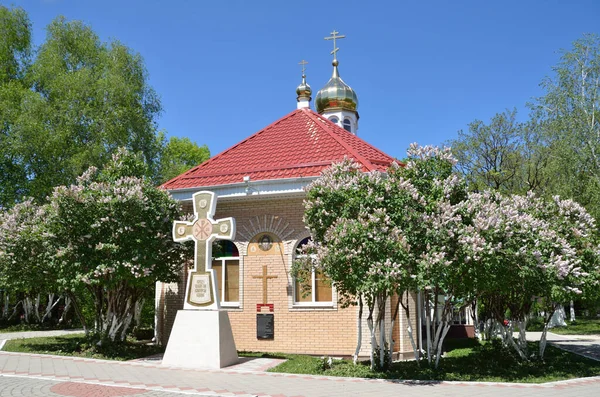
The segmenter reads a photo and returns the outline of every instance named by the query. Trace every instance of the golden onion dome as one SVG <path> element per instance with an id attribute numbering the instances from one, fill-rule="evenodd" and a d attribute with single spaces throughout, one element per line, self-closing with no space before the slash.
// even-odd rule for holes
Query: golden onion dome
<path id="1" fill-rule="evenodd" d="M 302 83 L 297 87 L 296 92 L 298 96 L 298 98 L 309 98 L 309 101 L 312 94 L 312 90 L 310 86 L 306 81 L 306 77 L 303 73 L 302 78 Z"/>
<path id="2" fill-rule="evenodd" d="M 317 112 L 321 114 L 327 110 L 345 110 L 357 112 L 358 107 L 358 100 L 355 91 L 349 86 L 339 77 L 338 68 L 338 62 L 335 58 L 332 64 L 334 68 L 332 76 L 325 86 L 317 93 L 315 103 Z"/>

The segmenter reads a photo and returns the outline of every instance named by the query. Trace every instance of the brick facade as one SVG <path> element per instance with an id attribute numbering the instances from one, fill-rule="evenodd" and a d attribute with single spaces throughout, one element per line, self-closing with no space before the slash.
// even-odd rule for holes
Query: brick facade
<path id="1" fill-rule="evenodd" d="M 323 306 L 303 306 L 294 303 L 294 283 L 290 272 L 296 244 L 309 235 L 302 221 L 303 211 L 302 198 L 296 196 L 284 199 L 254 198 L 250 197 L 230 201 L 220 200 L 217 205 L 215 219 L 235 217 L 237 226 L 236 245 L 240 254 L 240 293 L 239 306 L 222 308 L 228 311 L 236 344 L 237 350 L 349 356 L 354 353 L 357 341 L 358 307 L 343 308 L 337 304 L 337 297 L 334 289 L 332 305 Z M 156 292 L 157 340 L 163 344 L 167 343 L 177 310 L 182 309 L 186 276 L 183 272 L 179 282 L 168 284 L 158 283 Z M 268 280 L 268 304 L 273 304 L 274 324 L 274 340 L 257 339 L 256 330 L 257 304 L 263 303 L 263 280 L 255 277 L 261 275 L 266 264 L 269 276 L 277 276 Z M 394 327 L 395 351 L 403 355 L 411 354 L 412 350 L 406 329 L 406 320 L 401 309 Z M 260 233 L 267 233 L 274 237 L 274 248 L 266 254 L 255 248 L 254 240 Z M 366 320 L 368 313 L 366 307 L 363 313 L 363 331 L 361 355 L 368 356 L 370 349 L 370 338 Z M 417 338 L 415 301 L 413 293 L 411 301 L 411 317 L 412 327 Z M 184 202 L 184 209 L 191 212 L 191 202 Z M 388 312 L 386 316 L 389 328 L 392 314 Z"/>

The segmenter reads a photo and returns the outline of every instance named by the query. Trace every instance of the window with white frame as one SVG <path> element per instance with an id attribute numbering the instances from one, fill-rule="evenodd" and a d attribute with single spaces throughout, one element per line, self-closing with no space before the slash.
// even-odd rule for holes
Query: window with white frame
<path id="1" fill-rule="evenodd" d="M 351 119 L 345 118 L 343 122 L 343 128 L 349 132 L 352 132 L 352 124 L 350 120 Z"/>
<path id="2" fill-rule="evenodd" d="M 240 288 L 240 258 L 238 250 L 233 242 L 225 240 L 221 240 L 213 243 L 213 256 L 212 267 L 215 271 L 216 277 L 216 282 L 219 292 L 221 304 L 224 306 L 231 306 L 235 307 L 239 306 Z"/>
<path id="3" fill-rule="evenodd" d="M 320 271 L 313 270 L 310 275 L 310 279 L 302 283 L 298 280 L 294 279 L 294 305 L 305 305 L 309 306 L 313 305 L 332 305 L 333 295 L 332 285 L 329 278 Z M 309 242 L 311 238 L 307 237 L 299 242 L 297 245 L 295 258 L 300 259 L 305 256 L 301 252 L 301 248 Z"/>

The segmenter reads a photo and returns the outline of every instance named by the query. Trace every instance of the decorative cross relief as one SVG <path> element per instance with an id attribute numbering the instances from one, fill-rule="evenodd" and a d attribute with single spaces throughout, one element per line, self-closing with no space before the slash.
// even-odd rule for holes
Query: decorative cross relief
<path id="1" fill-rule="evenodd" d="M 213 219 L 217 200 L 214 192 L 202 191 L 193 194 L 193 205 L 195 217 L 192 222 L 174 221 L 173 234 L 174 241 L 179 242 L 190 240 L 195 241 L 195 249 L 194 268 L 188 278 L 185 299 L 184 309 L 195 309 L 202 307 L 209 309 L 220 309 L 219 290 L 216 284 L 216 280 L 212 266 L 212 244 L 215 239 L 234 240 L 236 229 L 235 219 L 231 217 L 217 220 Z"/>
<path id="2" fill-rule="evenodd" d="M 262 268 L 262 275 L 256 276 L 252 276 L 253 278 L 258 279 L 262 279 L 263 293 L 263 300 L 262 304 L 267 304 L 268 302 L 268 280 L 271 279 L 276 278 L 279 276 L 269 275 L 268 274 L 267 265 L 263 265 Z"/>

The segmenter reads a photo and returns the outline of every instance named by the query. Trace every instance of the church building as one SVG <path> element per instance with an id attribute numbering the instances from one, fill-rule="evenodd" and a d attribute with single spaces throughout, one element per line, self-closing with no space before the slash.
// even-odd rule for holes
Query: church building
<path id="1" fill-rule="evenodd" d="M 358 99 L 354 90 L 340 78 L 335 40 L 343 37 L 334 31 L 331 38 L 334 44 L 333 75 L 315 97 L 315 111 L 311 110 L 312 91 L 306 80 L 303 60 L 302 81 L 297 88 L 297 109 L 233 146 L 163 185 L 187 212 L 192 212 L 192 194 L 202 190 L 213 191 L 218 199 L 215 218 L 234 217 L 238 226 L 234 241 L 219 241 L 213 251 L 212 266 L 215 270 L 222 309 L 228 311 L 237 350 L 347 356 L 354 354 L 358 335 L 358 307 L 343 308 L 339 305 L 335 288 L 325 280 L 326 275 L 313 273 L 310 291 L 301 291 L 291 274 L 291 268 L 300 247 L 312 237 L 303 222 L 305 187 L 318 178 L 323 170 L 346 157 L 352 158 L 361 165 L 364 172 L 385 171 L 395 159 L 358 137 L 359 124 Z M 179 283 L 158 283 L 156 293 L 157 340 L 166 346 L 177 310 L 182 309 L 187 275 L 183 273 Z M 400 314 L 393 331 L 397 355 L 411 357 L 412 350 L 406 330 L 408 323 Z M 368 356 L 370 350 L 367 320 L 363 319 L 361 356 Z M 418 316 L 411 316 L 412 329 L 419 330 Z M 413 294 L 411 313 L 416 313 L 417 294 Z"/>

